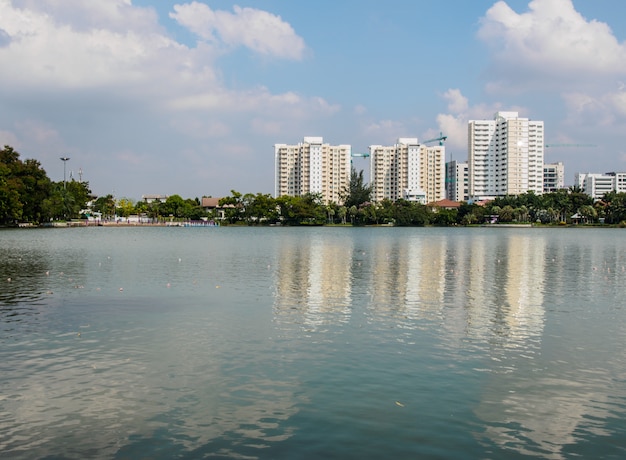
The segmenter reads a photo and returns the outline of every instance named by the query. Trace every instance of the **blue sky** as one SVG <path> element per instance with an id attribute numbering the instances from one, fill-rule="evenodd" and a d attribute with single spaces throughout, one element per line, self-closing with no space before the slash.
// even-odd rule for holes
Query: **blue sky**
<path id="1" fill-rule="evenodd" d="M 592 144 L 596 147 L 558 147 L 546 149 L 546 161 L 564 161 L 568 185 L 576 172 L 626 171 L 626 3 L 622 0 L 471 0 L 410 1 L 406 0 L 250 0 L 246 1 L 208 0 L 193 2 L 153 0 L 0 0 L 0 143 L 13 146 L 25 158 L 37 158 L 53 180 L 63 180 L 62 155 L 71 157 L 66 169 L 78 179 L 79 169 L 95 194 L 138 199 L 144 194 L 179 194 L 186 198 L 229 195 L 231 189 L 246 193 L 273 193 L 273 144 L 300 142 L 304 136 L 322 136 L 330 144 L 351 144 L 354 152 L 364 152 L 372 144 L 392 145 L 398 137 L 433 138 L 441 131 L 447 136 L 447 158 L 467 159 L 467 120 L 491 118 L 497 110 L 518 110 L 522 116 L 544 121 L 547 143 Z M 368 171 L 367 160 L 355 158 L 355 167 Z"/>

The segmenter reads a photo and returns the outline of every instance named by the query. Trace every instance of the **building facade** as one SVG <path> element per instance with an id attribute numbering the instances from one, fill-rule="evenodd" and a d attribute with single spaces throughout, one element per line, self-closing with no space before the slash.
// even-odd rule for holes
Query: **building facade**
<path id="1" fill-rule="evenodd" d="M 626 172 L 609 172 L 604 174 L 594 173 L 575 173 L 575 185 L 581 188 L 582 191 L 596 200 L 603 198 L 606 193 L 609 193 L 614 191 L 618 193 L 626 193 Z"/>
<path id="2" fill-rule="evenodd" d="M 400 138 L 394 146 L 373 145 L 369 147 L 370 157 L 370 172 L 372 191 L 372 200 L 379 202 L 385 199 L 393 201 L 403 199 L 424 204 L 440 200 L 445 198 L 445 147 L 441 145 L 432 147 L 420 144 L 417 138 Z"/>
<path id="3" fill-rule="evenodd" d="M 468 147 L 469 197 L 476 200 L 487 199 L 508 195 L 517 195 L 532 191 L 537 194 L 543 194 L 544 132 L 544 122 L 520 118 L 518 112 L 497 112 L 492 120 L 470 120 L 468 124 Z"/>
<path id="4" fill-rule="evenodd" d="M 467 162 L 458 162 L 455 160 L 446 163 L 446 198 L 453 201 L 469 201 L 469 188 L 468 184 L 469 180 L 469 170 Z"/>
<path id="5" fill-rule="evenodd" d="M 323 137 L 304 137 L 303 142 L 296 145 L 274 144 L 275 162 L 275 197 L 284 196 L 301 196 L 309 193 L 320 194 L 324 202 L 342 204 L 343 196 L 350 183 L 351 161 L 351 145 L 330 145 L 323 142 Z"/>
<path id="6" fill-rule="evenodd" d="M 564 166 L 562 162 L 555 162 L 557 163 L 544 164 L 543 173 L 543 193 L 550 193 L 565 188 L 564 181 Z"/>

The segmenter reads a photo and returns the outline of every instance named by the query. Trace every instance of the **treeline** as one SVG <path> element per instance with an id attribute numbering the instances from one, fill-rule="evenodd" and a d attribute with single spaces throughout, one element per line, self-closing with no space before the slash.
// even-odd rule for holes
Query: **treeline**
<path id="1" fill-rule="evenodd" d="M 143 201 L 134 202 L 127 198 L 121 198 L 116 201 L 112 195 L 96 198 L 91 207 L 91 213 L 100 213 L 102 219 L 109 220 L 116 218 L 126 218 L 132 215 L 144 216 L 154 221 L 161 221 L 173 219 L 180 220 L 198 220 L 213 217 L 214 213 L 205 211 L 202 207 L 199 198 L 189 199 L 185 199 L 178 195 L 169 196 L 165 202 L 154 201 L 150 203 Z"/>
<path id="2" fill-rule="evenodd" d="M 481 206 L 463 204 L 457 216 L 460 224 L 470 224 L 493 220 L 504 223 L 518 222 L 523 223 L 559 224 L 574 223 L 596 223 L 602 220 L 606 223 L 616 224 L 626 220 L 626 194 L 608 193 L 604 200 L 596 201 L 576 187 L 569 188 L 541 195 L 536 195 L 532 192 L 514 196 L 500 197 Z"/>
<path id="3" fill-rule="evenodd" d="M 610 192 L 601 201 L 595 201 L 576 187 L 540 195 L 532 193 L 498 198 L 485 204 L 463 202 L 458 209 L 447 209 L 400 200 L 395 201 L 385 200 L 375 203 L 371 201 L 371 187 L 364 183 L 363 172 L 352 171 L 350 183 L 343 195 L 343 204 L 324 204 L 319 194 L 273 197 L 268 194 L 242 193 L 232 190 L 231 195 L 220 199 L 218 209 L 204 210 L 199 199 L 185 199 L 178 195 L 172 195 L 164 202 L 135 202 L 126 198 L 117 200 L 111 195 L 100 197 L 93 202 L 90 209 L 85 209 L 92 196 L 88 182 L 52 182 L 37 160 L 20 160 L 19 153 L 7 145 L 0 152 L 0 225 L 14 225 L 20 222 L 42 223 L 52 220 L 76 219 L 98 214 L 103 220 L 139 215 L 155 220 L 179 220 L 222 219 L 229 224 L 258 225 L 314 225 L 343 224 L 347 225 L 444 226 L 481 224 L 485 222 L 562 224 L 571 222 L 593 224 L 601 221 L 626 226 L 626 194 Z"/>
<path id="4" fill-rule="evenodd" d="M 243 194 L 231 190 L 231 196 L 220 200 L 220 204 L 227 205 L 225 215 L 228 222 L 252 225 L 278 223 L 285 225 L 320 225 L 329 224 L 423 226 L 427 225 L 446 226 L 481 224 L 487 222 L 514 223 L 538 223 L 559 225 L 569 223 L 596 223 L 603 219 L 606 224 L 624 224 L 626 220 L 626 193 L 609 193 L 602 201 L 595 201 L 576 187 L 538 196 L 531 192 L 522 195 L 501 197 L 484 204 L 461 202 L 459 209 L 448 209 L 415 203 L 400 199 L 394 202 L 386 200 L 376 203 L 369 201 L 369 196 L 358 193 L 361 199 L 367 198 L 366 202 L 355 202 L 354 195 L 348 194 L 345 205 L 332 204 L 324 205 L 319 195 L 312 194 L 296 197 L 286 196 L 274 198 L 268 195 Z"/>
<path id="5" fill-rule="evenodd" d="M 14 225 L 20 222 L 42 223 L 53 220 L 77 218 L 89 199 L 90 193 L 88 182 L 79 182 L 72 180 L 68 182 L 54 182 L 49 179 L 45 171 L 37 160 L 31 159 L 21 160 L 19 153 L 9 146 L 5 146 L 0 152 L 0 225 Z"/>

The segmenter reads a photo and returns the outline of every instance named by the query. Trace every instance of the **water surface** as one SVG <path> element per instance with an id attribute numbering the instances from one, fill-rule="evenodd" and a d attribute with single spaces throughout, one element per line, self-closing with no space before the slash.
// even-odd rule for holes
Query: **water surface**
<path id="1" fill-rule="evenodd" d="M 1 230 L 0 239 L 0 455 L 4 458 L 152 458 L 623 458 L 626 454 L 626 379 L 625 348 L 626 232 L 618 229 L 252 228 L 101 228 Z"/>

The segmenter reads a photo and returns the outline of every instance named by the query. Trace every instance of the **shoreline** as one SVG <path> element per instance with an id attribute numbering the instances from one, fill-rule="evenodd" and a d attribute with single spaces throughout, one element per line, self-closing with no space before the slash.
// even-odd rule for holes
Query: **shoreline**
<path id="1" fill-rule="evenodd" d="M 41 224 L 21 223 L 15 226 L 0 226 L 0 229 L 8 229 L 63 228 L 111 227 L 128 228 L 155 227 L 201 228 L 232 227 L 238 228 L 243 227 L 258 227 L 262 228 L 269 227 L 311 227 L 308 225 L 296 226 L 274 225 L 255 225 L 221 224 L 213 222 L 196 221 L 180 222 L 97 222 L 69 221 L 67 222 L 57 222 Z M 570 224 L 564 225 L 558 224 L 552 225 L 524 223 L 517 224 L 511 223 L 505 224 L 478 224 L 463 226 L 459 225 L 445 226 L 436 226 L 432 225 L 418 226 L 414 226 L 411 228 L 527 228 L 548 228 L 552 229 L 561 228 L 623 228 L 616 224 Z M 329 224 L 319 226 L 324 227 L 361 228 L 368 227 L 395 228 L 396 226 L 386 224 L 361 226 Z M 396 227 L 399 228 L 410 228 L 408 227 Z"/>

